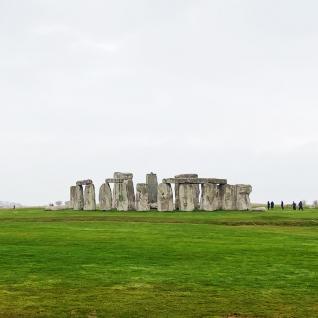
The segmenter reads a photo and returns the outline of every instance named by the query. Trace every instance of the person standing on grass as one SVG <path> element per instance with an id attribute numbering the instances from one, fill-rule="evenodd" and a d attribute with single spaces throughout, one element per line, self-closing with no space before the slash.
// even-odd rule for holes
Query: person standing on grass
<path id="1" fill-rule="evenodd" d="M 281 201 L 281 209 L 284 210 L 284 203 L 285 202 Z"/>
<path id="2" fill-rule="evenodd" d="M 301 200 L 298 205 L 299 211 L 301 210 L 301 211 L 305 210 L 303 208 L 303 203 Z"/>
<path id="3" fill-rule="evenodd" d="M 270 202 L 268 200 L 267 205 L 267 209 L 270 210 L 271 206 Z"/>
<path id="4" fill-rule="evenodd" d="M 293 200 L 292 206 L 293 210 L 296 210 L 297 208 L 296 204 Z"/>
<path id="5" fill-rule="evenodd" d="M 271 209 L 274 209 L 275 205 L 273 201 L 272 201 L 270 205 L 271 205 Z"/>

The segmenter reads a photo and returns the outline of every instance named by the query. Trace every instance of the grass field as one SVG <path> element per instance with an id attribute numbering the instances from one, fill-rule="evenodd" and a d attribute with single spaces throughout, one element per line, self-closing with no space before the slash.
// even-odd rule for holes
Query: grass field
<path id="1" fill-rule="evenodd" d="M 260 213 L 220 212 L 168 213 L 106 212 L 46 212 L 39 210 L 26 209 L 13 211 L 0 210 L 0 317 L 218 317 L 318 317 L 318 209 L 303 212 L 279 211 Z"/>

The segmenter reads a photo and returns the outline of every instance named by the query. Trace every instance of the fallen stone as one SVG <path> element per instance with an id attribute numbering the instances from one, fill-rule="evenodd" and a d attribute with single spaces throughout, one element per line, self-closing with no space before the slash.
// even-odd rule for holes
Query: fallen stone
<path id="1" fill-rule="evenodd" d="M 58 206 L 47 206 L 43 209 L 46 211 L 59 211 L 68 209 L 68 206 L 62 205 Z"/>
<path id="2" fill-rule="evenodd" d="M 264 207 L 255 207 L 251 209 L 251 211 L 260 212 L 265 212 L 268 210 Z"/>
<path id="3" fill-rule="evenodd" d="M 158 208 L 158 203 L 151 203 L 150 205 L 150 209 L 153 210 L 157 210 Z"/>

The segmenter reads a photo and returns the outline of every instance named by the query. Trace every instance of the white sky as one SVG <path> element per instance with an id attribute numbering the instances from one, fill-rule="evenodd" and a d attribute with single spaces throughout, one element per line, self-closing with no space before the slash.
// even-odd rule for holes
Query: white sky
<path id="1" fill-rule="evenodd" d="M 253 185 L 252 200 L 258 202 L 270 200 L 318 200 L 318 34 L 318 1 L 274 0 L 188 0 L 83 1 L 77 0 L 0 0 L 0 116 L 1 120 L 0 131 L 0 200 L 16 201 L 26 204 L 44 204 L 52 201 L 68 199 L 69 186 L 79 179 L 92 178 L 98 188 L 105 178 L 112 176 L 114 171 L 135 172 L 135 182 L 144 182 L 146 172 L 155 171 L 160 179 L 182 173 L 197 173 L 203 177 L 226 177 L 230 183 L 248 183 Z"/>

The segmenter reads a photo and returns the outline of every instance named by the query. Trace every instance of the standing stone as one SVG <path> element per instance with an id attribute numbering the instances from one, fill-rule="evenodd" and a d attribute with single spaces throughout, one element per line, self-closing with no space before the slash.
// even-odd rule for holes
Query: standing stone
<path id="1" fill-rule="evenodd" d="M 250 209 L 252 208 L 251 205 L 250 198 L 249 196 L 252 191 L 252 186 L 250 185 L 242 185 L 240 184 L 235 186 L 236 190 L 236 209 L 240 211 L 252 210 Z"/>
<path id="2" fill-rule="evenodd" d="M 148 194 L 149 204 L 155 204 L 157 203 L 158 189 L 158 184 L 157 175 L 153 173 L 151 173 L 146 175 L 146 181 L 148 190 Z"/>
<path id="3" fill-rule="evenodd" d="M 95 211 L 96 209 L 95 189 L 95 188 L 94 184 L 90 184 L 85 186 L 84 197 L 84 210 L 87 211 Z"/>
<path id="4" fill-rule="evenodd" d="M 148 186 L 149 185 L 141 183 L 136 185 L 136 210 L 139 211 L 149 211 L 150 209 L 149 201 Z"/>
<path id="5" fill-rule="evenodd" d="M 181 210 L 180 207 L 180 201 L 179 192 L 180 184 L 176 183 L 175 186 L 175 202 L 176 210 Z M 195 188 L 196 193 L 195 204 L 195 208 L 199 210 L 200 204 L 199 198 L 200 194 L 200 185 L 198 184 L 193 184 L 192 187 Z M 174 176 L 176 179 L 185 178 L 198 178 L 198 175 L 196 174 L 182 174 Z"/>
<path id="6" fill-rule="evenodd" d="M 115 172 L 114 174 L 114 178 L 117 179 L 122 179 L 127 181 L 127 182 L 126 186 L 123 186 L 123 183 L 116 183 L 114 184 L 113 195 L 113 208 L 118 208 L 119 200 L 121 196 L 123 196 L 127 195 L 128 205 L 128 210 L 135 210 L 135 197 L 133 179 L 133 174 L 131 173 L 127 173 Z M 123 193 L 121 192 L 125 191 L 128 193 Z"/>
<path id="7" fill-rule="evenodd" d="M 161 183 L 158 187 L 158 211 L 173 211 L 174 209 L 173 198 L 173 194 L 171 184 L 167 184 Z"/>
<path id="8" fill-rule="evenodd" d="M 179 187 L 179 210 L 182 211 L 194 211 L 197 207 L 197 187 L 192 184 L 180 184 Z"/>
<path id="9" fill-rule="evenodd" d="M 108 183 L 105 183 L 101 185 L 99 192 L 99 209 L 102 211 L 107 211 L 112 209 L 112 194 L 111 189 Z"/>
<path id="10" fill-rule="evenodd" d="M 219 186 L 220 196 L 221 209 L 227 211 L 232 211 L 236 210 L 236 188 L 234 185 L 224 184 L 226 185 L 221 185 Z"/>
<path id="11" fill-rule="evenodd" d="M 75 190 L 74 205 L 74 210 L 77 211 L 83 210 L 84 206 L 84 199 L 83 190 L 83 186 L 79 185 L 77 185 Z"/>
<path id="12" fill-rule="evenodd" d="M 221 208 L 219 193 L 219 186 L 215 184 L 211 184 L 207 183 L 208 184 L 202 184 L 201 203 L 200 209 L 204 211 L 213 211 L 217 210 Z"/>
<path id="13" fill-rule="evenodd" d="M 128 190 L 129 186 L 128 184 L 128 180 L 126 180 L 122 182 L 124 183 L 119 183 L 117 199 L 117 210 L 120 211 L 128 211 L 129 209 L 129 199 Z"/>
<path id="14" fill-rule="evenodd" d="M 75 201 L 76 191 L 76 186 L 71 186 L 70 189 L 70 195 L 69 208 L 72 209 L 74 208 Z"/>

